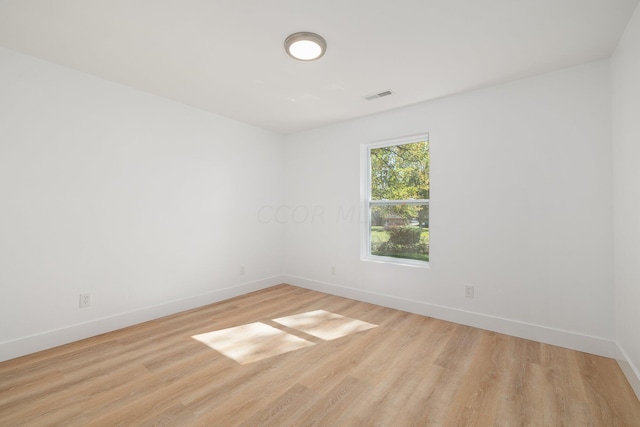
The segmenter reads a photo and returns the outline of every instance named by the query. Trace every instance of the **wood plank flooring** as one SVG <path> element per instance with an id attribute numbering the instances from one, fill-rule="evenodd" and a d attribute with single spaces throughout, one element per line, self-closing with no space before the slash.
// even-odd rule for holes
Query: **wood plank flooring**
<path id="1" fill-rule="evenodd" d="M 394 426 L 640 426 L 640 404 L 614 360 L 512 337 L 286 285 L 271 288 L 16 359 L 0 363 L 0 426 Z M 270 357 L 270 353 L 282 347 L 275 339 L 264 359 L 241 364 L 191 337 L 257 322 L 309 342 L 301 348 Z M 297 329 L 272 321 L 278 318 L 322 310 L 348 318 L 334 321 L 346 335 L 329 341 L 310 334 L 322 325 Z M 246 337 L 246 346 L 230 335 L 232 349 L 241 361 L 254 360 L 264 349 L 264 337 Z M 378 325 L 362 331 L 352 326 L 347 319 L 353 319 Z"/>

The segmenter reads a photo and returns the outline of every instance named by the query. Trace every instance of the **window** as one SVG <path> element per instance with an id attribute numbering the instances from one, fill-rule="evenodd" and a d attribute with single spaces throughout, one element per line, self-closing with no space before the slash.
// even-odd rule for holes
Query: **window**
<path id="1" fill-rule="evenodd" d="M 364 230 L 363 255 L 365 259 L 415 265 L 427 265 L 429 258 L 429 204 L 430 190 L 429 171 L 430 161 L 428 135 L 417 136 L 382 142 L 363 146 L 363 190 L 364 200 L 368 214 Z"/>

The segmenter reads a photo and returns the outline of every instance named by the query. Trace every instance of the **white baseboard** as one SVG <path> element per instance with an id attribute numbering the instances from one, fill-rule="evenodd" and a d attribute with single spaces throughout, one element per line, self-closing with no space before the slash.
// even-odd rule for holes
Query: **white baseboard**
<path id="1" fill-rule="evenodd" d="M 161 317 L 224 300 L 248 293 L 280 284 L 284 281 L 284 276 L 274 276 L 269 278 L 221 289 L 194 296 L 128 312 L 120 313 L 110 316 L 58 329 L 48 331 L 0 343 L 0 362 L 90 337 Z"/>
<path id="2" fill-rule="evenodd" d="M 618 363 L 639 400 L 640 400 L 640 369 L 632 363 L 629 357 L 620 344 L 616 341 L 616 355 L 615 357 Z"/>
<path id="3" fill-rule="evenodd" d="M 544 343 L 611 358 L 615 358 L 615 342 L 606 339 L 514 320 L 443 306 L 343 286 L 289 275 L 283 276 L 283 282 L 288 284 L 378 305 L 479 328 Z"/>

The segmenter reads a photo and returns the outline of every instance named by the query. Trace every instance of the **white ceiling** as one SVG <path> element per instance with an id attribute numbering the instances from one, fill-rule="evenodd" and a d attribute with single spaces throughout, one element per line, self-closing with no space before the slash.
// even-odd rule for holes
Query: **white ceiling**
<path id="1" fill-rule="evenodd" d="M 0 0 L 0 45 L 263 128 L 283 133 L 290 133 L 514 79 L 610 56 L 638 0 L 203 0 Z M 291 60 L 283 50 L 284 38 L 295 31 L 316 31 L 328 41 L 327 54 L 317 62 L 305 63 Z M 363 96 L 390 89 L 394 95 L 365 102 Z"/>

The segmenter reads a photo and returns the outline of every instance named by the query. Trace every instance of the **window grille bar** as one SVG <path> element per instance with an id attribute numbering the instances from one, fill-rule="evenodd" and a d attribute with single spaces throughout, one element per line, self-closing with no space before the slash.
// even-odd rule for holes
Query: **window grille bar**
<path id="1" fill-rule="evenodd" d="M 369 203 L 370 206 L 383 206 L 404 205 L 429 205 L 429 199 L 410 199 L 408 200 L 370 200 Z"/>

